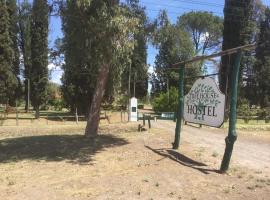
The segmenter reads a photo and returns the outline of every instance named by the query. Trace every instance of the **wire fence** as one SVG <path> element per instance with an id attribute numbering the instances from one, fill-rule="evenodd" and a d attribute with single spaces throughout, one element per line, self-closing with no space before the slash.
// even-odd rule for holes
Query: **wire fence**
<path id="1" fill-rule="evenodd" d="M 8 113 L 3 111 L 4 110 L 0 110 L 0 126 L 42 126 L 65 125 L 76 125 L 85 124 L 87 121 L 87 117 L 83 115 L 72 114 L 68 113 L 58 113 L 48 112 L 42 113 L 41 111 L 40 118 L 36 119 L 33 112 L 28 113 L 22 112 L 12 112 Z M 101 124 L 102 123 L 121 123 L 128 122 L 128 113 L 125 111 L 102 111 L 100 115 Z"/>
<path id="2" fill-rule="evenodd" d="M 77 115 L 76 113 L 72 114 L 67 112 L 43 111 L 40 114 L 40 118 L 36 119 L 34 113 L 35 112 L 31 112 L 27 113 L 21 110 L 15 108 L 11 109 L 7 112 L 5 107 L 0 107 L 0 126 L 43 126 L 66 125 L 81 125 L 86 124 L 87 117 L 83 115 Z M 124 123 L 128 122 L 128 112 L 125 110 L 101 110 L 100 117 L 101 123 Z M 142 120 L 144 115 L 150 116 L 151 120 L 175 120 L 176 113 L 172 112 L 163 112 L 161 113 L 149 112 L 149 114 L 146 110 L 142 112 L 140 110 L 138 113 L 138 120 Z M 253 123 L 260 124 L 264 123 L 266 124 L 270 124 L 270 116 L 253 115 L 245 116 L 240 114 L 238 116 L 238 120 L 240 123 L 251 124 L 255 124 Z M 224 119 L 228 120 L 228 116 Z"/>

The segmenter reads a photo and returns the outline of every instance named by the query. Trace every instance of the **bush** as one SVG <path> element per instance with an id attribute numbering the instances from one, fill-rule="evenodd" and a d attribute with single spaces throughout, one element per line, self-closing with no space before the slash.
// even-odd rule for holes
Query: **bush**
<path id="1" fill-rule="evenodd" d="M 129 100 L 128 96 L 126 95 L 120 95 L 115 99 L 114 103 L 114 107 L 125 106 L 128 104 Z"/>
<path id="2" fill-rule="evenodd" d="M 266 108 L 260 110 L 259 115 L 260 118 L 265 120 L 265 123 L 269 123 L 270 121 L 270 107 L 266 107 Z"/>
<path id="3" fill-rule="evenodd" d="M 58 111 L 62 111 L 63 107 L 64 109 L 66 105 L 65 104 L 63 99 L 52 99 L 54 100 L 50 100 L 49 99 L 48 104 L 54 108 L 54 110 Z"/>
<path id="4" fill-rule="evenodd" d="M 251 118 L 253 114 L 252 110 L 250 109 L 248 101 L 243 101 L 242 104 L 239 105 L 237 112 L 238 116 L 241 116 L 245 123 L 248 123 Z"/>
<path id="5" fill-rule="evenodd" d="M 159 94 L 156 98 L 154 98 L 152 103 L 153 109 L 156 112 L 175 112 L 177 111 L 178 101 L 178 92 L 177 88 L 172 87 L 169 91 L 169 100 L 168 98 L 168 94 L 167 92 L 163 92 Z"/>
<path id="6" fill-rule="evenodd" d="M 144 109 L 144 104 L 138 104 L 138 109 Z"/>

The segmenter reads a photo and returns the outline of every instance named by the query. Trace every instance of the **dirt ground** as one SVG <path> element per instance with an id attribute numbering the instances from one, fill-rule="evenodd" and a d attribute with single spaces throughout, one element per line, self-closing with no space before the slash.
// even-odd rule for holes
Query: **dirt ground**
<path id="1" fill-rule="evenodd" d="M 181 138 L 181 144 L 180 149 L 176 151 L 171 149 L 174 136 L 175 123 L 167 121 L 153 122 L 153 128 L 149 131 L 138 133 L 137 129 L 138 123 L 116 123 L 108 125 L 104 121 L 100 129 L 100 136 L 94 140 L 83 138 L 85 124 L 58 126 L 42 126 L 0 127 L 0 199 L 7 200 L 23 199 L 28 200 L 46 199 L 55 200 L 73 200 L 140 199 L 150 200 L 183 199 L 196 200 L 203 199 L 253 199 L 270 199 L 270 132 L 239 132 L 239 137 L 235 144 L 230 171 L 226 174 L 220 174 L 218 171 L 225 147 L 224 141 L 227 131 L 223 129 L 203 128 L 184 126 Z"/>

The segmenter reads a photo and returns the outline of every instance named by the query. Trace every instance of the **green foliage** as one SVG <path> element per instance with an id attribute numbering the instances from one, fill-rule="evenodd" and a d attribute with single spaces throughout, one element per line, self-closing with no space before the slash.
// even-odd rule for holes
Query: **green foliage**
<path id="1" fill-rule="evenodd" d="M 135 36 L 134 34 L 135 45 L 134 49 L 130 57 L 131 61 L 130 63 L 130 67 L 126 67 L 122 75 L 122 93 L 128 94 L 128 86 L 129 76 L 130 74 L 131 80 L 131 96 L 133 96 L 134 86 L 134 80 L 135 82 L 135 94 L 136 98 L 142 99 L 147 95 L 148 83 L 148 77 L 147 54 L 147 39 L 149 32 L 149 25 L 147 17 L 146 18 L 145 8 L 143 8 L 138 5 L 139 1 L 137 0 L 129 0 L 128 5 L 127 3 L 127 8 L 132 16 L 133 17 L 138 19 L 138 23 L 139 29 Z"/>
<path id="2" fill-rule="evenodd" d="M 14 53 L 14 55 L 12 65 L 13 72 L 15 76 L 18 76 L 20 72 L 19 69 L 19 55 L 18 42 L 18 38 L 17 36 L 19 31 L 18 28 L 18 11 L 16 3 L 16 0 L 9 0 L 8 2 L 7 0 L 7 5 L 9 16 L 9 22 L 10 20 L 9 27 L 9 34 L 12 42 L 12 46 Z"/>
<path id="3" fill-rule="evenodd" d="M 178 87 L 178 80 L 179 78 L 177 70 L 168 70 L 168 68 L 171 68 L 174 63 L 191 58 L 194 54 L 194 48 L 191 40 L 187 32 L 183 31 L 179 26 L 175 26 L 171 24 L 165 11 L 160 13 L 159 17 L 156 21 L 156 29 L 153 35 L 153 41 L 155 45 L 159 48 L 159 52 L 156 57 L 154 73 L 152 75 L 152 95 L 154 96 L 161 92 L 165 92 L 168 87 Z M 186 75 L 189 77 L 193 77 L 199 75 L 201 72 L 200 68 L 195 65 L 191 65 L 186 70 Z M 186 89 L 189 89 L 194 78 L 188 79 L 186 86 Z"/>
<path id="4" fill-rule="evenodd" d="M 161 92 L 159 95 L 154 98 L 152 102 L 153 110 L 156 112 L 175 112 L 177 111 L 178 101 L 178 92 L 177 88 L 173 87 L 171 87 L 169 91 L 169 93 L 165 92 Z"/>
<path id="5" fill-rule="evenodd" d="M 265 120 L 267 124 L 268 123 L 270 119 L 270 106 L 262 108 L 258 107 L 251 107 L 250 104 L 249 100 L 245 99 L 243 99 L 240 97 L 239 96 L 238 103 L 237 113 L 239 118 L 244 120 L 245 123 L 247 123 L 251 120 Z"/>
<path id="6" fill-rule="evenodd" d="M 115 101 L 116 105 L 125 106 L 127 105 L 127 102 L 129 102 L 129 97 L 126 95 L 118 95 L 117 99 L 115 99 Z"/>
<path id="7" fill-rule="evenodd" d="M 257 87 L 255 77 L 256 77 L 255 68 L 254 70 L 256 63 L 255 65 L 256 60 L 255 53 L 252 51 L 245 51 L 243 57 L 242 56 L 241 69 L 241 74 L 239 82 L 240 84 L 240 91 L 239 95 L 243 98 L 245 98 L 249 100 L 250 104 L 255 105 L 259 105 L 258 100 L 256 93 Z M 249 43 L 255 42 L 257 38 L 258 39 L 260 31 L 260 26 L 262 19 L 264 19 L 265 8 L 266 8 L 261 1 L 262 0 L 254 0 L 253 5 L 251 19 L 249 19 L 250 22 L 248 27 L 246 27 L 246 30 L 250 36 L 249 41 Z"/>
<path id="8" fill-rule="evenodd" d="M 31 88 L 31 101 L 33 106 L 36 111 L 36 117 L 39 117 L 39 106 L 46 102 L 47 94 L 46 90 L 48 81 L 48 20 L 49 8 L 46 1 L 42 0 L 34 0 L 33 3 L 32 13 L 31 30 L 31 70 L 30 74 L 31 74 L 30 78 Z"/>
<path id="9" fill-rule="evenodd" d="M 52 108 L 57 111 L 62 111 L 62 109 L 66 107 L 66 104 L 63 99 L 62 96 L 60 89 L 60 85 L 57 84 L 52 82 L 49 82 L 47 88 L 48 97 L 46 103 L 42 104 L 42 108 L 43 107 L 47 109 L 48 109 Z"/>
<path id="10" fill-rule="evenodd" d="M 251 118 L 252 115 L 254 114 L 250 108 L 250 107 L 249 103 L 247 99 L 245 99 L 241 101 L 240 100 L 239 105 L 237 111 L 238 118 L 240 116 L 244 119 L 245 123 L 248 123 Z"/>
<path id="11" fill-rule="evenodd" d="M 27 79 L 30 79 L 31 65 L 31 12 L 32 12 L 30 3 L 26 0 L 23 0 L 25 1 L 19 3 L 19 9 L 18 7 L 19 12 L 18 16 L 19 32 L 19 37 L 18 44 L 23 57 L 21 63 L 23 66 L 23 75 L 26 80 L 25 79 L 24 86 L 24 92 L 26 105 L 26 109 L 27 111 L 28 101 L 28 83 Z"/>
<path id="12" fill-rule="evenodd" d="M 224 21 L 223 40 L 223 44 L 222 49 L 225 50 L 251 43 L 254 36 L 254 31 L 256 31 L 255 26 L 256 25 L 254 19 L 252 18 L 254 10 L 254 0 L 248 0 L 243 3 L 238 3 L 240 1 L 228 0 L 225 1 L 224 14 Z M 230 89 L 230 85 L 229 85 L 231 78 L 232 67 L 235 61 L 235 55 L 227 56 L 222 56 L 220 70 L 219 68 L 220 75 L 219 80 L 220 84 L 220 88 L 223 93 L 226 93 L 226 88 Z M 240 73 L 241 75 L 243 72 L 244 66 L 250 66 L 247 64 L 248 60 L 242 59 Z M 227 88 L 227 80 L 229 81 Z"/>
<path id="13" fill-rule="evenodd" d="M 144 104 L 138 104 L 138 109 L 144 109 Z"/>
<path id="14" fill-rule="evenodd" d="M 62 10 L 61 14 L 62 20 L 62 29 L 64 34 L 63 43 L 62 49 L 65 56 L 65 63 L 63 66 L 64 73 L 62 77 L 62 82 L 63 84 L 61 89 L 65 100 L 73 113 L 77 107 L 77 109 L 79 114 L 87 114 L 91 103 L 91 101 L 95 87 L 97 73 L 98 69 L 94 59 L 92 56 L 93 49 L 97 44 L 92 41 L 92 36 L 88 30 L 90 25 L 87 26 L 86 18 L 90 18 L 90 14 L 84 9 L 77 4 L 76 1 L 71 0 L 66 2 L 65 6 Z"/>
<path id="15" fill-rule="evenodd" d="M 58 105 L 59 104 L 59 100 L 62 101 L 62 97 L 60 89 L 60 85 L 57 84 L 52 82 L 49 82 L 48 85 L 47 89 L 48 95 L 48 103 L 49 105 L 54 107 Z"/>
<path id="16" fill-rule="evenodd" d="M 48 101 L 48 105 L 54 108 L 54 110 L 58 111 L 62 111 L 64 107 L 65 109 L 66 105 L 63 99 L 49 99 Z"/>
<path id="17" fill-rule="evenodd" d="M 13 67 L 12 69 L 14 58 L 14 51 L 12 41 L 9 30 L 10 30 L 10 20 L 7 7 L 5 1 L 0 1 L 0 103 L 6 103 L 14 96 L 18 83 L 17 79 L 13 72 Z"/>
<path id="18" fill-rule="evenodd" d="M 12 106 L 15 106 L 16 102 L 17 99 L 21 96 L 22 92 L 19 75 L 20 75 L 19 62 L 19 58 L 18 39 L 18 31 L 19 33 L 18 24 L 18 11 L 17 7 L 16 0 L 8 0 L 10 1 L 6 1 L 8 10 L 10 23 L 9 24 L 9 33 L 12 43 L 12 47 L 14 54 L 14 56 L 12 62 L 12 71 L 14 75 L 15 76 L 16 76 L 18 84 L 16 89 L 14 95 L 10 97 L 9 102 Z"/>
<path id="19" fill-rule="evenodd" d="M 261 106 L 262 108 L 270 106 L 270 77 L 269 79 L 270 73 L 270 10 L 268 7 L 265 11 L 265 18 L 261 23 L 260 28 L 260 32 L 259 37 L 257 42 L 256 57 L 256 62 L 254 66 L 255 75 L 255 79 L 256 85 L 254 89 L 256 96 L 257 104 Z"/>
<path id="20" fill-rule="evenodd" d="M 188 32 L 193 41 L 195 49 L 195 53 L 198 55 L 199 54 L 205 54 L 205 51 L 214 49 L 220 45 L 222 40 L 223 21 L 221 17 L 213 15 L 213 13 L 200 11 L 195 11 L 197 12 L 191 11 L 193 12 L 186 13 L 179 17 L 178 16 L 177 26 L 178 26 L 182 28 L 187 32 Z"/>
<path id="21" fill-rule="evenodd" d="M 107 101 L 111 102 L 120 91 L 122 74 L 131 61 L 131 56 L 133 52 L 135 43 L 134 37 L 137 32 L 138 18 L 133 15 L 127 7 L 115 6 L 111 7 L 110 1 L 100 1 L 96 0 L 90 1 L 77 1 L 71 0 L 66 2 L 62 11 L 63 29 L 64 35 L 63 46 L 65 57 L 64 74 L 62 78 L 63 85 L 62 89 L 64 98 L 73 112 L 76 106 L 79 113 L 87 115 L 92 101 L 93 93 L 95 89 L 98 71 L 103 65 L 108 63 L 110 66 L 110 73 L 105 96 Z"/>
<path id="22" fill-rule="evenodd" d="M 259 116 L 261 119 L 265 119 L 265 122 L 268 123 L 270 122 L 270 106 L 268 107 L 266 107 L 260 110 L 259 115 Z"/>

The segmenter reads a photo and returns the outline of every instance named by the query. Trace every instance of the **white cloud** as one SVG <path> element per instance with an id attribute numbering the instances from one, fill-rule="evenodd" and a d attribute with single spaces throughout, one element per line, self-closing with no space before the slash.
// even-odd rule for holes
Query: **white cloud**
<path id="1" fill-rule="evenodd" d="M 60 71 L 52 71 L 51 76 L 51 81 L 58 84 L 63 84 L 61 82 L 61 78 L 63 74 L 63 70 L 58 70 Z"/>
<path id="2" fill-rule="evenodd" d="M 61 78 L 63 74 L 63 69 L 62 71 L 61 66 L 58 66 L 53 63 L 49 63 L 48 65 L 48 69 L 50 73 L 50 81 L 54 82 L 58 84 L 61 84 Z"/>
<path id="3" fill-rule="evenodd" d="M 51 70 L 56 69 L 57 66 L 55 64 L 51 63 L 48 65 L 48 69 Z"/>

